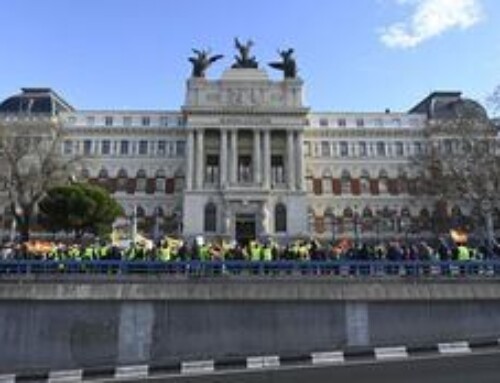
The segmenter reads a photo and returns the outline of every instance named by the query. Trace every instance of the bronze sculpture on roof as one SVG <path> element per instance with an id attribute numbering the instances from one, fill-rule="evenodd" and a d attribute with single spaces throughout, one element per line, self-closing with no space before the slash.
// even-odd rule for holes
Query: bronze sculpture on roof
<path id="1" fill-rule="evenodd" d="M 279 62 L 273 62 L 269 63 L 270 67 L 283 71 L 285 79 L 296 78 L 297 74 L 297 67 L 295 59 L 292 56 L 294 52 L 294 49 L 290 48 L 289 49 L 280 51 L 278 49 L 278 53 L 283 61 Z"/>
<path id="2" fill-rule="evenodd" d="M 206 70 L 211 64 L 220 59 L 224 56 L 220 54 L 211 56 L 209 50 L 202 50 L 192 49 L 195 54 L 195 57 L 189 57 L 189 60 L 192 64 L 192 77 L 204 78 Z"/>
<path id="3" fill-rule="evenodd" d="M 234 38 L 235 46 L 239 53 L 239 55 L 234 56 L 236 62 L 232 66 L 232 68 L 258 68 L 258 63 L 256 60 L 255 56 L 250 56 L 250 49 L 254 44 L 252 40 L 249 40 L 244 44 L 241 43 L 238 38 Z"/>

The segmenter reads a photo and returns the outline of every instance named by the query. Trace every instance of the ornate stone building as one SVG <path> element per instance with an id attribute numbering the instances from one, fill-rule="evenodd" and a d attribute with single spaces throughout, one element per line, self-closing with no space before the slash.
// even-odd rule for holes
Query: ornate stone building
<path id="1" fill-rule="evenodd" d="M 87 157 L 81 176 L 110 189 L 129 215 L 136 211 L 140 230 L 156 238 L 166 233 L 176 233 L 190 238 L 196 235 L 242 239 L 271 236 L 283 240 L 311 234 L 323 238 L 355 237 L 360 239 L 403 238 L 433 230 L 433 217 L 440 213 L 431 201 L 415 197 L 415 175 L 408 159 L 427 148 L 429 122 L 438 117 L 453 118 L 453 111 L 469 101 L 462 98 L 459 92 L 435 92 L 407 112 L 397 113 L 388 110 L 376 113 L 311 112 L 303 100 L 303 81 L 294 75 L 278 81 L 270 79 L 266 71 L 257 67 L 253 57 L 252 66 L 236 65 L 226 70 L 219 79 L 206 79 L 202 69 L 188 79 L 184 105 L 177 111 L 125 110 L 77 110 L 50 89 L 28 88 L 0 103 L 0 118 L 9 120 L 55 116 L 62 121 L 66 135 L 61 150 L 66 156 L 81 155 Z M 5 227 L 8 215 L 7 200 L 2 201 Z M 452 215 L 454 207 L 449 206 L 446 213 Z"/>

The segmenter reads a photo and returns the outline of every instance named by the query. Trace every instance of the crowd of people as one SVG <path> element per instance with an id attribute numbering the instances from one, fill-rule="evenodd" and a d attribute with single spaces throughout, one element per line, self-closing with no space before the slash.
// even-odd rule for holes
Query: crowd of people
<path id="1" fill-rule="evenodd" d="M 1 259 L 26 259 L 63 261 L 68 260 L 80 261 L 103 260 L 152 261 L 168 262 L 197 260 L 202 261 L 238 260 L 243 261 L 275 261 L 284 260 L 305 262 L 310 261 L 346 260 L 361 261 L 462 261 L 500 259 L 500 246 L 471 246 L 464 243 L 456 243 L 442 239 L 432 244 L 423 241 L 408 243 L 393 241 L 375 244 L 356 244 L 347 238 L 331 243 L 322 243 L 313 239 L 296 241 L 283 245 L 270 241 L 250 241 L 244 245 L 234 242 L 215 241 L 211 242 L 196 240 L 189 242 L 171 238 L 167 238 L 153 246 L 148 246 L 138 243 L 123 248 L 109 243 L 98 242 L 84 245 L 46 242 L 36 242 L 12 246 L 4 246 L 0 253 Z"/>

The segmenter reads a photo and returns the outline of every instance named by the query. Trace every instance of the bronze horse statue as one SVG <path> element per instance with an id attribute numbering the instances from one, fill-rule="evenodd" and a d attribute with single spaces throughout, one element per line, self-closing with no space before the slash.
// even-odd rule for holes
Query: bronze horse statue
<path id="1" fill-rule="evenodd" d="M 192 77 L 203 78 L 205 77 L 205 72 L 208 67 L 213 63 L 218 60 L 225 56 L 219 54 L 217 55 L 210 56 L 210 50 L 202 50 L 192 49 L 195 54 L 195 57 L 189 57 L 189 60 L 192 64 Z"/>
<path id="2" fill-rule="evenodd" d="M 290 49 L 279 51 L 278 49 L 278 53 L 281 57 L 282 61 L 280 62 L 273 62 L 269 63 L 270 67 L 283 71 L 285 79 L 290 78 L 296 78 L 297 74 L 297 67 L 295 59 L 292 56 L 294 51 L 291 47 Z"/>
<path id="3" fill-rule="evenodd" d="M 236 49 L 239 51 L 239 56 L 234 56 L 236 62 L 232 66 L 232 68 L 258 68 L 258 63 L 256 60 L 255 56 L 250 56 L 250 49 L 254 44 L 252 40 L 248 40 L 246 44 L 242 44 L 236 37 L 234 41 Z"/>

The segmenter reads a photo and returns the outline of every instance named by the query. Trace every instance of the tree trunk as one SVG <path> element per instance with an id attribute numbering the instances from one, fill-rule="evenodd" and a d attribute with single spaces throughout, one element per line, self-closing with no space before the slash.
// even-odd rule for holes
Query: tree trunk
<path id="1" fill-rule="evenodd" d="M 19 241 L 22 243 L 29 241 L 30 237 L 31 217 L 31 212 L 29 211 L 23 211 L 23 213 L 17 217 L 18 225 L 19 237 Z"/>

